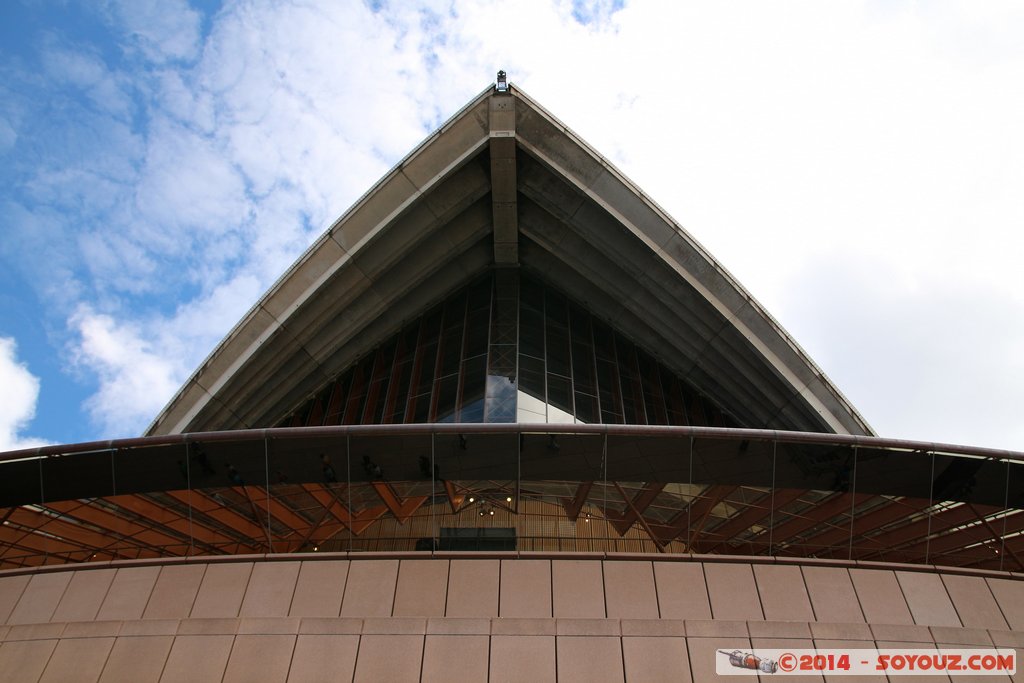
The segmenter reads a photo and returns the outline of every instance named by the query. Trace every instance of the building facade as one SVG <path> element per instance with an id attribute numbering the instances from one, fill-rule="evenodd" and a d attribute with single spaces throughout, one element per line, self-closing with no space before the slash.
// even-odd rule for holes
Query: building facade
<path id="1" fill-rule="evenodd" d="M 1017 648 L 1024 622 L 1022 453 L 879 439 L 842 394 L 766 311 L 695 240 L 610 164 L 528 96 L 500 80 L 475 98 L 393 169 L 309 249 L 231 331 L 139 439 L 50 447 L 0 456 L 0 668 L 14 680 L 432 680 L 458 673 L 471 680 L 708 680 L 721 650 L 959 645 Z"/>

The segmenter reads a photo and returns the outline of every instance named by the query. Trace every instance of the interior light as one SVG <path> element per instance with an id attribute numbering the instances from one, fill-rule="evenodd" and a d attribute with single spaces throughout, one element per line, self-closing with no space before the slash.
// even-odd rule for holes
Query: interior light
<path id="1" fill-rule="evenodd" d="M 495 513 L 494 510 L 490 510 L 489 513 L 492 517 Z"/>
<path id="2" fill-rule="evenodd" d="M 512 502 L 512 498 L 513 497 L 509 496 L 506 498 L 506 502 L 510 503 Z"/>
<path id="3" fill-rule="evenodd" d="M 318 550 L 318 546 L 314 546 L 313 550 L 315 551 L 313 552 L 317 552 Z"/>
<path id="4" fill-rule="evenodd" d="M 468 500 L 469 500 L 469 503 L 471 503 L 475 502 L 475 498 L 472 496 L 470 496 Z"/>

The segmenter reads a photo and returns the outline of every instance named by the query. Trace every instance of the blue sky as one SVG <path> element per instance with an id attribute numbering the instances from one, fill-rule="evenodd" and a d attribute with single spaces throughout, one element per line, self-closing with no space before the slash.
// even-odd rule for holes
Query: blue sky
<path id="1" fill-rule="evenodd" d="M 0 449 L 137 435 L 231 327 L 315 237 L 420 140 L 490 82 L 498 68 L 613 161 L 714 254 L 782 323 L 882 435 L 1024 450 L 1024 276 L 1024 132 L 1024 6 L 1014 2 L 461 2 L 243 2 L 11 0 L 0 5 L 0 431 Z"/>

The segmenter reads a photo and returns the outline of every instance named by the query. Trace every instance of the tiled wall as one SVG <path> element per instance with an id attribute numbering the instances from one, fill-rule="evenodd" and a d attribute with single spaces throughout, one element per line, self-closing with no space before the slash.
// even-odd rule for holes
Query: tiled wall
<path id="1" fill-rule="evenodd" d="M 703 681 L 713 677 L 714 650 L 756 647 L 894 647 L 909 643 L 1024 647 L 1024 582 L 1008 576 L 945 574 L 914 570 L 772 563 L 669 561 L 637 559 L 421 559 L 408 556 L 361 559 L 265 560 L 110 567 L 0 576 L 0 681 L 283 681 L 460 680 Z"/>

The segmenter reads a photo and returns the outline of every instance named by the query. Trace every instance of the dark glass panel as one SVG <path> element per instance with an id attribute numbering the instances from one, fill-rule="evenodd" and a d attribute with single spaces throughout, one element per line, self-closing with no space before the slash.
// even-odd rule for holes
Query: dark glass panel
<path id="1" fill-rule="evenodd" d="M 40 460 L 23 460 L 22 461 L 8 462 L 0 464 L 0 507 L 6 507 L 41 502 L 40 477 Z"/>
<path id="2" fill-rule="evenodd" d="M 595 361 L 592 346 L 574 341 L 572 345 L 573 378 L 575 390 L 594 395 L 598 393 L 594 367 Z M 573 333 L 574 337 L 576 333 L 574 329 Z"/>
<path id="3" fill-rule="evenodd" d="M 1014 535 L 1024 531 L 1024 517 L 1005 517 L 1007 467 L 1006 462 L 985 458 L 945 455 L 935 455 L 932 499 L 936 505 L 929 531 L 936 536 L 926 544 L 919 543 L 905 549 L 911 556 L 924 552 L 931 563 L 959 565 L 976 564 L 999 559 L 1001 539 L 1004 534 Z M 965 529 L 961 526 L 974 521 L 981 522 Z"/>
<path id="4" fill-rule="evenodd" d="M 574 395 L 574 406 L 576 418 L 581 422 L 591 424 L 600 423 L 600 417 L 597 398 L 592 395 L 583 393 L 576 391 Z"/>
<path id="5" fill-rule="evenodd" d="M 485 356 L 487 352 L 490 311 L 486 309 L 469 312 L 467 319 L 466 341 L 464 355 L 466 359 L 477 356 Z"/>
<path id="6" fill-rule="evenodd" d="M 503 480 L 515 480 L 517 476 L 517 462 L 519 438 L 517 434 L 436 434 L 435 439 L 435 462 L 438 466 L 438 473 L 441 480 L 462 481 Z"/>
<path id="7" fill-rule="evenodd" d="M 930 500 L 932 484 L 932 454 L 920 451 L 906 452 L 864 448 L 857 448 L 856 487 L 857 492 L 910 497 Z"/>
<path id="8" fill-rule="evenodd" d="M 704 485 L 717 485 L 750 486 L 770 488 L 773 483 L 773 446 L 772 442 L 729 439 L 695 438 L 693 449 L 693 483 Z"/>
<path id="9" fill-rule="evenodd" d="M 379 424 L 383 415 L 386 390 L 393 368 L 396 342 L 392 341 L 377 350 L 372 379 L 367 390 L 367 398 L 361 424 Z"/>
<path id="10" fill-rule="evenodd" d="M 342 423 L 347 402 L 346 400 L 350 388 L 354 373 L 350 370 L 338 378 L 335 383 L 324 424 L 331 425 L 337 425 Z"/>
<path id="11" fill-rule="evenodd" d="M 645 482 L 686 482 L 689 478 L 689 437 L 662 437 L 609 435 L 608 440 L 608 481 Z"/>
<path id="12" fill-rule="evenodd" d="M 547 289 L 545 299 L 546 345 L 547 372 L 570 377 L 570 346 L 568 322 L 568 311 L 564 297 L 551 289 Z"/>
<path id="13" fill-rule="evenodd" d="M 493 275 L 489 275 L 480 278 L 471 285 L 468 292 L 468 300 L 467 305 L 469 312 L 488 311 L 491 305 Z"/>
<path id="14" fill-rule="evenodd" d="M 679 379 L 665 368 L 661 366 L 660 370 L 662 382 L 662 387 L 665 395 L 668 415 L 669 424 L 676 426 L 688 425 L 688 422 Z"/>
<path id="15" fill-rule="evenodd" d="M 440 331 L 442 313 L 440 309 L 436 309 L 423 320 L 421 334 L 416 352 L 410 390 L 409 403 L 406 412 L 406 422 L 419 423 L 428 422 L 434 382 L 434 370 L 436 363 L 438 338 Z"/>
<path id="16" fill-rule="evenodd" d="M 521 450 L 520 466 L 522 479 L 533 481 L 599 481 L 603 479 L 602 463 L 603 451 L 603 435 L 561 434 L 527 433 L 522 434 L 520 446 Z"/>
<path id="17" fill-rule="evenodd" d="M 487 375 L 487 395 L 485 407 L 484 421 L 491 423 L 510 423 L 516 421 L 517 396 L 517 384 L 508 377 L 503 376 Z"/>
<path id="18" fill-rule="evenodd" d="M 425 435 L 382 435 L 364 436 L 352 435 L 349 440 L 350 452 L 350 474 L 352 482 L 376 482 L 430 480 L 431 436 Z"/>
<path id="19" fill-rule="evenodd" d="M 434 421 L 443 423 L 446 422 L 454 422 L 456 415 L 455 411 L 456 407 L 456 401 L 459 383 L 459 378 L 457 374 L 453 374 L 446 377 L 441 378 L 436 382 L 437 390 L 436 397 L 437 401 Z"/>
<path id="20" fill-rule="evenodd" d="M 548 323 L 546 340 L 547 348 L 547 372 L 570 377 L 570 350 L 568 328 L 562 325 Z"/>
<path id="21" fill-rule="evenodd" d="M 65 456 L 45 457 L 42 462 L 42 470 L 43 496 L 46 501 L 58 501 L 112 495 L 114 490 L 112 452 L 108 450 L 98 452 L 73 454 Z M 171 476 L 180 471 L 175 463 L 169 473 Z"/>
<path id="22" fill-rule="evenodd" d="M 365 359 L 354 368 L 353 375 L 342 424 L 358 424 L 362 413 L 362 409 L 365 403 L 368 379 L 372 374 L 374 354 Z"/>
<path id="23" fill-rule="evenodd" d="M 568 378 L 548 373 L 548 387 L 547 403 L 571 415 L 573 414 L 572 390 L 571 382 Z"/>
<path id="24" fill-rule="evenodd" d="M 601 321 L 595 318 L 591 318 L 594 348 L 597 360 L 615 361 L 615 336 L 610 327 Z"/>
<path id="25" fill-rule="evenodd" d="M 268 444 L 269 459 L 268 468 L 271 486 L 307 484 L 330 484 L 345 483 L 348 477 L 347 464 L 346 435 L 325 437 L 321 436 L 281 439 L 269 439 Z"/>
<path id="26" fill-rule="evenodd" d="M 458 422 L 483 422 L 484 412 L 484 401 L 486 385 L 486 356 L 478 356 L 469 359 L 463 363 L 462 382 Z"/>
<path id="27" fill-rule="evenodd" d="M 519 388 L 523 391 L 530 395 L 545 401 L 544 370 L 544 365 L 541 360 L 527 356 L 520 356 L 519 377 Z"/>
<path id="28" fill-rule="evenodd" d="M 651 357 L 641 350 L 637 349 L 636 356 L 642 384 L 645 410 L 648 424 L 667 425 L 668 421 L 666 404 L 662 388 L 658 363 Z"/>
<path id="29" fill-rule="evenodd" d="M 395 368 L 390 379 L 383 421 L 385 423 L 402 423 L 408 401 L 409 388 L 415 357 L 416 346 L 419 336 L 419 326 L 418 322 L 406 328 L 401 335 L 396 352 Z"/>
<path id="30" fill-rule="evenodd" d="M 704 406 L 699 396 L 691 392 L 686 392 L 687 413 L 691 421 L 690 424 L 698 426 L 708 426 L 709 422 L 704 411 Z"/>
<path id="31" fill-rule="evenodd" d="M 439 357 L 438 377 L 444 377 L 450 375 L 457 374 L 462 356 L 465 308 L 465 297 L 463 296 L 446 304 L 445 311 L 444 325 L 440 342 Z"/>
<path id="32" fill-rule="evenodd" d="M 635 348 L 633 344 L 621 336 L 616 335 L 616 346 L 620 384 L 622 391 L 623 414 L 626 424 L 647 424 L 644 412 L 642 390 L 639 374 L 637 370 Z"/>
<path id="33" fill-rule="evenodd" d="M 776 467 L 775 480 L 777 488 L 794 489 L 807 489 L 842 492 L 851 491 L 853 486 L 854 462 L 855 454 L 852 446 L 831 444 L 794 444 L 778 443 L 776 447 Z"/>
<path id="34" fill-rule="evenodd" d="M 266 446 L 263 440 L 232 442 L 212 441 L 192 444 L 190 448 L 191 458 L 191 489 L 203 489 L 242 486 L 266 486 L 267 469 Z"/>
<path id="35" fill-rule="evenodd" d="M 190 445 L 191 458 L 186 455 L 186 446 L 179 444 L 137 448 L 125 448 L 116 450 L 114 454 L 114 470 L 115 494 L 139 493 L 188 488 L 188 481 L 185 475 L 189 470 L 194 478 L 203 470 L 202 455 Z"/>
<path id="36" fill-rule="evenodd" d="M 539 359 L 544 359 L 544 338 L 543 317 L 540 311 L 529 307 L 524 304 L 521 308 L 519 323 L 520 327 L 520 354 Z"/>

